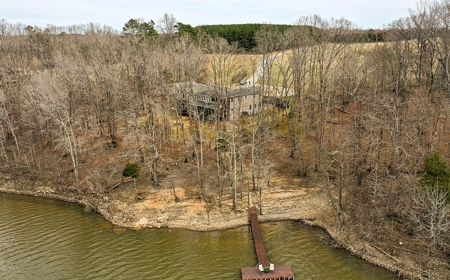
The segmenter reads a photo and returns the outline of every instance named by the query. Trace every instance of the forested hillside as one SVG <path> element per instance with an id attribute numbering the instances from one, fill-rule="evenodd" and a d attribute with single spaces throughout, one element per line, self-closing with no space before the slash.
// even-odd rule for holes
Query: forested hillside
<path id="1" fill-rule="evenodd" d="M 236 42 L 239 48 L 246 49 L 244 50 L 248 51 L 252 50 L 257 47 L 256 34 L 260 31 L 266 28 L 270 28 L 277 32 L 283 33 L 284 31 L 293 26 L 287 25 L 280 25 L 258 24 L 232 24 L 230 25 L 210 25 L 198 26 L 196 29 L 205 33 L 211 36 L 218 36 L 223 38 L 227 40 L 231 44 Z"/>
<path id="2" fill-rule="evenodd" d="M 189 34 L 192 38 L 196 38 L 198 34 L 206 34 L 212 37 L 220 37 L 226 39 L 229 44 L 236 44 L 240 51 L 249 52 L 259 52 L 257 41 L 261 33 L 267 32 L 268 29 L 275 33 L 288 34 L 294 32 L 293 29 L 303 29 L 311 35 L 318 32 L 317 30 L 313 31 L 313 29 L 318 27 L 314 25 L 289 25 L 267 24 L 235 24 L 213 25 L 203 25 L 195 27 L 178 22 L 177 27 L 178 31 L 185 34 Z M 342 36 L 345 36 L 344 40 L 356 43 L 369 42 L 381 42 L 385 40 L 386 35 L 386 31 L 376 30 L 359 30 L 355 29 Z M 331 40 L 341 40 L 340 36 L 333 38 L 328 38 Z M 282 45 L 286 48 L 290 48 L 290 46 Z"/>
<path id="3" fill-rule="evenodd" d="M 345 19 L 327 20 L 316 16 L 300 18 L 297 28 L 248 25 L 250 33 L 255 32 L 255 41 L 244 40 L 240 47 L 258 49 L 258 55 L 240 54 L 238 46 L 228 44 L 236 36 L 230 28 L 226 39 L 198 33 L 194 39 L 188 32 L 160 35 L 151 31 L 153 23 L 139 24 L 120 35 L 98 26 L 73 27 L 57 33 L 2 21 L 0 33 L 0 166 L 3 173 L 56 183 L 62 192 L 74 192 L 80 195 L 95 196 L 109 191 L 121 181 L 127 164 L 138 165 L 134 178 L 151 188 L 176 185 L 195 187 L 195 195 L 203 199 L 217 199 L 219 207 L 223 196 L 232 196 L 235 202 L 239 193 L 264 190 L 274 177 L 319 177 L 335 209 L 334 219 L 338 220 L 344 232 L 351 232 L 393 254 L 404 248 L 423 256 L 419 265 L 429 275 L 436 265 L 430 257 L 439 257 L 439 267 L 448 267 L 450 213 L 449 198 L 448 162 L 450 158 L 450 49 L 449 4 L 445 2 L 428 4 L 421 11 L 411 11 L 410 17 L 394 21 L 383 35 L 384 42 L 354 43 L 355 26 Z M 203 121 L 193 102 L 187 115 L 182 116 L 179 107 L 182 97 L 172 90 L 175 82 L 199 82 L 214 85 L 216 97 L 228 96 L 238 74 L 248 79 L 257 77 L 258 93 L 265 101 L 263 111 L 232 121 Z M 201 27 L 209 33 L 219 33 L 220 27 Z M 287 106 L 278 106 L 274 100 L 284 101 Z M 184 94 L 193 94 L 188 87 Z"/>

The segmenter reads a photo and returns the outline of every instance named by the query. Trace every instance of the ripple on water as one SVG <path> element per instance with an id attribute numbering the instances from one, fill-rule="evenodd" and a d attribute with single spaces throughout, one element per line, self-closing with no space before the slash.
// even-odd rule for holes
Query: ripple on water
<path id="1" fill-rule="evenodd" d="M 222 231 L 206 232 L 197 232 L 175 229 L 127 230 L 113 226 L 96 213 L 84 213 L 81 207 L 63 202 L 23 196 L 0 194 L 0 279 L 15 280 L 30 279 L 196 279 L 204 277 L 211 279 L 239 279 L 240 267 L 256 265 L 251 233 L 247 227 Z M 290 265 L 298 279 L 396 279 L 393 275 L 366 263 L 341 250 L 336 250 L 322 243 L 322 231 L 296 222 L 265 223 L 261 227 L 269 258 L 275 264 Z"/>

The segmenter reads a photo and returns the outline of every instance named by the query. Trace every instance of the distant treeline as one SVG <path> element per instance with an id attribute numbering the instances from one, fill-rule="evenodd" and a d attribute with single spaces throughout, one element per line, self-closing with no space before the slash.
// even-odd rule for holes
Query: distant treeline
<path id="1" fill-rule="evenodd" d="M 208 35 L 215 38 L 218 37 L 224 38 L 229 44 L 235 43 L 240 50 L 248 52 L 258 52 L 257 46 L 258 46 L 257 38 L 259 33 L 269 32 L 284 35 L 288 32 L 298 28 L 303 29 L 312 36 L 319 36 L 324 35 L 331 30 L 326 30 L 319 27 L 314 27 L 307 23 L 300 25 L 274 24 L 261 24 L 255 23 L 237 24 L 202 25 L 194 27 L 192 25 L 179 22 L 171 15 L 165 14 L 164 19 L 160 19 L 156 24 L 153 20 L 146 22 L 141 19 L 131 19 L 125 23 L 121 32 L 116 30 L 109 26 L 92 23 L 68 26 L 57 26 L 49 24 L 44 27 L 27 25 L 22 23 L 11 24 L 4 19 L 0 19 L 0 36 L 13 35 L 19 36 L 26 35 L 41 36 L 42 34 L 53 35 L 82 34 L 86 35 L 96 33 L 111 34 L 126 36 L 131 35 L 141 37 L 170 37 L 175 35 L 182 36 L 187 35 L 193 40 L 198 42 L 202 36 L 201 34 Z M 387 39 L 387 35 L 391 30 L 373 30 L 349 29 L 345 33 L 333 32 L 335 37 L 325 36 L 332 42 L 359 42 L 363 43 L 378 42 L 383 42 L 392 39 Z M 289 44 L 281 44 L 279 48 L 291 48 Z M 414 38 L 413 31 L 407 38 Z"/>
<path id="2" fill-rule="evenodd" d="M 206 33 L 213 36 L 219 36 L 227 40 L 230 44 L 236 42 L 240 48 L 242 48 L 248 51 L 253 49 L 258 45 L 255 39 L 255 35 L 262 27 L 269 24 L 228 24 L 226 25 L 206 25 L 195 27 L 200 30 Z M 283 33 L 287 29 L 292 27 L 292 25 L 269 25 L 277 31 Z"/>
<path id="3" fill-rule="evenodd" d="M 247 51 L 255 50 L 257 44 L 255 35 L 260 31 L 262 27 L 266 27 L 270 26 L 275 31 L 282 33 L 289 29 L 299 27 L 294 25 L 278 24 L 223 24 L 219 25 L 205 25 L 194 27 L 195 33 L 196 34 L 201 31 L 209 35 L 222 37 L 228 41 L 228 43 L 237 43 L 238 47 Z M 384 31 L 369 29 L 371 30 L 355 30 L 354 33 L 348 34 L 346 35 L 351 37 L 351 41 L 364 43 L 369 42 L 383 42 L 386 38 L 386 32 Z M 314 27 L 308 26 L 304 26 L 311 30 Z M 343 38 L 335 38 L 335 40 L 339 40 Z"/>

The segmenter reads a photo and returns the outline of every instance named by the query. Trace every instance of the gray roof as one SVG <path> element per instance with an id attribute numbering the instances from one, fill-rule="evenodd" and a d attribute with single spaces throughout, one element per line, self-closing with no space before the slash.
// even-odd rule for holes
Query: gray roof
<path id="1" fill-rule="evenodd" d="M 232 90 L 229 95 L 231 97 L 235 97 L 249 95 L 259 94 L 261 90 L 261 87 L 259 86 L 253 86 L 251 87 L 242 87 Z"/>
<path id="2" fill-rule="evenodd" d="M 182 83 L 178 83 L 174 84 L 175 88 L 181 91 L 182 90 L 187 92 L 191 90 L 192 88 L 192 92 L 195 94 L 212 95 L 214 92 L 214 86 L 210 85 L 196 83 L 184 82 L 180 82 Z"/>
<path id="3" fill-rule="evenodd" d="M 216 92 L 216 87 L 213 85 L 202 84 L 198 83 L 182 82 L 174 84 L 175 88 L 179 90 L 188 91 L 192 88 L 193 94 L 208 95 L 213 96 Z M 259 86 L 254 86 L 252 87 L 241 87 L 234 89 L 228 89 L 228 97 L 234 97 L 248 95 L 259 94 L 261 87 Z"/>

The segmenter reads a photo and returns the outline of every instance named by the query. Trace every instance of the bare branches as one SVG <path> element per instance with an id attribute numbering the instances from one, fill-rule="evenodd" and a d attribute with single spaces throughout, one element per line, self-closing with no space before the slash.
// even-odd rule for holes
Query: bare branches
<path id="1" fill-rule="evenodd" d="M 428 254 L 431 255 L 438 249 L 447 249 L 450 245 L 447 237 L 450 226 L 450 208 L 448 202 L 448 193 L 440 187 L 436 186 L 426 188 L 417 186 L 412 188 L 411 194 L 412 204 L 408 213 L 410 219 L 416 226 L 417 233 L 428 241 Z"/>

